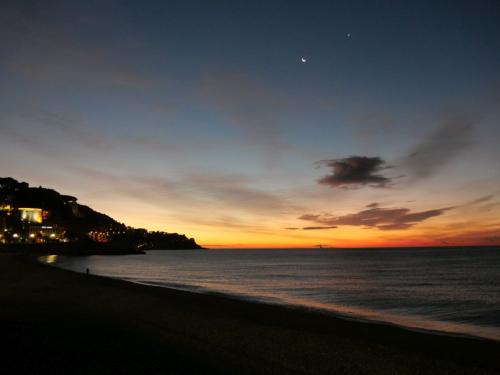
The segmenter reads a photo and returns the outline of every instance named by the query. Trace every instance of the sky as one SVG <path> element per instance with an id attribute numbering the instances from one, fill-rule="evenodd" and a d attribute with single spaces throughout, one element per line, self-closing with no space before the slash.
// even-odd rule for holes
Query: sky
<path id="1" fill-rule="evenodd" d="M 500 1 L 193 1 L 1 1 L 0 12 L 0 174 L 76 196 L 80 202 L 134 227 L 183 233 L 207 247 L 345 247 L 491 245 L 500 244 L 500 61 Z"/>

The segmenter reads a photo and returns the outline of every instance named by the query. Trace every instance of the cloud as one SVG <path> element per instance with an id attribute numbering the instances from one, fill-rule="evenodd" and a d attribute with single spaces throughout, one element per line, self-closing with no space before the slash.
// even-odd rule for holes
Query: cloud
<path id="1" fill-rule="evenodd" d="M 294 128 L 302 128 L 307 122 L 311 126 L 311 118 L 325 112 L 330 113 L 332 109 L 332 98 L 319 99 L 289 92 L 278 86 L 264 77 L 244 72 L 224 71 L 210 71 L 201 82 L 198 91 L 198 98 L 200 105 L 219 118 L 227 125 L 242 132 L 245 136 L 244 144 L 263 149 L 268 162 L 274 162 L 276 156 L 283 152 L 297 151 L 296 146 L 289 142 L 287 137 Z"/>
<path id="2" fill-rule="evenodd" d="M 489 202 L 495 198 L 495 194 L 488 194 L 490 195 L 483 196 L 479 198 L 478 198 L 471 202 L 471 204 L 479 204 L 487 202 Z"/>
<path id="3" fill-rule="evenodd" d="M 31 14 L 7 7 L 2 7 L 0 11 L 0 42 L 7 47 L 8 54 L 0 53 L 0 64 L 6 66 L 9 70 L 33 81 L 42 82 L 72 83 L 77 82 L 81 84 L 101 86 L 105 85 L 141 89 L 151 87 L 155 81 L 143 73 L 126 59 L 118 59 L 112 55 L 113 48 L 100 46 L 96 43 L 86 43 L 82 37 L 73 34 L 61 24 L 45 21 L 42 12 L 35 12 Z"/>
<path id="4" fill-rule="evenodd" d="M 209 218 L 199 216 L 201 215 L 192 214 L 186 215 L 181 213 L 180 215 L 176 213 L 174 217 L 186 223 L 198 225 L 211 228 L 223 228 L 226 230 L 243 230 L 247 233 L 271 233 L 270 229 L 258 223 L 253 224 L 251 223 L 248 224 L 243 222 L 236 217 L 228 216 L 209 217 Z"/>
<path id="5" fill-rule="evenodd" d="M 288 114 L 292 111 L 296 111 L 297 105 L 286 93 L 270 85 L 258 78 L 244 74 L 215 72 L 201 82 L 200 99 L 204 105 L 231 125 L 242 130 L 250 141 L 274 153 L 292 148 L 284 139 L 283 133 L 285 124 L 289 124 Z"/>
<path id="6" fill-rule="evenodd" d="M 475 223 L 469 223 L 469 225 L 460 231 L 456 233 L 440 236 L 439 241 L 444 244 L 451 245 L 500 245 L 500 223 L 495 223 L 480 229 L 468 229 L 468 227 L 473 227 Z"/>
<path id="7" fill-rule="evenodd" d="M 436 173 L 438 169 L 460 154 L 465 149 L 471 144 L 471 137 L 474 126 L 474 122 L 467 118 L 463 117 L 455 117 L 448 120 L 431 134 L 422 142 L 415 147 L 405 159 L 403 163 L 410 171 L 415 178 L 426 178 Z"/>
<path id="8" fill-rule="evenodd" d="M 462 212 L 462 213 L 467 215 L 474 214 L 485 214 L 488 212 L 490 212 L 500 205 L 500 203 L 497 199 L 497 192 L 491 194 L 485 195 L 472 200 L 467 201 L 458 207 Z"/>
<path id="9" fill-rule="evenodd" d="M 412 178 L 425 178 L 437 172 L 437 170 L 457 156 L 471 144 L 471 138 L 475 123 L 469 118 L 462 116 L 456 116 L 449 119 L 409 152 L 409 154 L 401 159 L 397 166 L 407 170 Z M 318 161 L 316 165 L 331 167 L 331 172 L 318 180 L 319 183 L 335 188 L 339 187 L 346 189 L 366 186 L 375 187 L 386 187 L 392 185 L 393 178 L 381 174 L 382 170 L 394 168 L 387 165 L 385 161 L 379 157 L 353 156 L 345 158 Z"/>
<path id="10" fill-rule="evenodd" d="M 2 137 L 10 142 L 23 146 L 31 152 L 60 160 L 63 153 L 65 160 L 71 159 L 80 151 L 86 152 L 91 151 L 93 155 L 102 154 L 107 158 L 111 152 L 116 153 L 126 150 L 127 154 L 138 153 L 155 154 L 155 157 L 167 157 L 171 160 L 178 160 L 183 152 L 172 140 L 166 141 L 160 136 L 137 135 L 129 131 L 112 132 L 100 123 L 96 124 L 79 116 L 63 113 L 42 107 L 23 100 L 13 109 L 0 114 L 0 128 Z M 36 138 L 32 134 L 37 134 Z"/>
<path id="11" fill-rule="evenodd" d="M 299 217 L 299 219 L 323 225 L 321 228 L 340 226 L 344 225 L 351 226 L 359 226 L 371 228 L 376 228 L 380 230 L 400 230 L 407 229 L 417 224 L 430 218 L 442 215 L 447 211 L 453 209 L 454 207 L 443 208 L 418 212 L 412 212 L 407 208 L 382 208 L 378 207 L 366 209 L 357 213 L 338 216 L 327 214 L 305 214 Z"/>
<path id="12" fill-rule="evenodd" d="M 253 182 L 251 179 L 241 176 L 229 175 L 223 176 L 191 175 L 183 180 L 183 184 L 189 186 L 191 191 L 195 191 L 201 196 L 213 201 L 235 208 L 251 211 L 271 212 L 280 213 L 289 210 L 292 205 L 288 204 L 283 198 L 271 192 L 265 191 L 258 188 L 252 187 Z"/>
<path id="13" fill-rule="evenodd" d="M 341 159 L 337 159 L 323 160 L 316 163 L 319 165 L 325 165 L 332 169 L 332 173 L 326 175 L 318 180 L 319 183 L 332 187 L 351 188 L 358 188 L 367 185 L 373 187 L 385 187 L 389 185 L 391 179 L 378 173 L 391 167 L 386 165 L 385 161 L 378 157 L 352 156 Z"/>
<path id="14" fill-rule="evenodd" d="M 319 230 L 330 229 L 334 229 L 338 227 L 336 226 L 306 226 L 308 227 L 303 227 L 302 230 Z"/>
<path id="15" fill-rule="evenodd" d="M 301 208 L 290 203 L 279 194 L 263 190 L 255 186 L 256 181 L 250 178 L 236 175 L 192 175 L 175 178 L 139 176 L 118 176 L 84 168 L 77 169 L 83 176 L 99 181 L 101 185 L 107 184 L 111 189 L 117 189 L 122 194 L 157 207 L 162 206 L 166 208 L 174 207 L 195 213 L 200 211 L 201 206 L 205 211 L 210 212 L 210 216 L 219 215 L 229 209 L 233 212 L 242 212 L 249 214 L 279 215 L 291 211 L 299 210 Z"/>
<path id="16" fill-rule="evenodd" d="M 353 116 L 352 120 L 354 127 L 353 132 L 354 138 L 371 143 L 375 142 L 377 137 L 383 136 L 387 134 L 387 132 L 393 132 L 397 121 L 390 112 L 378 109 L 369 109 L 360 114 Z"/>
<path id="17" fill-rule="evenodd" d="M 42 125 L 48 128 L 53 134 L 62 134 L 71 140 L 77 140 L 77 143 L 87 148 L 102 149 L 110 146 L 104 141 L 103 132 L 99 133 L 80 121 L 68 117 L 57 113 L 41 109 L 29 108 L 29 107 L 19 116 L 29 122 Z"/>

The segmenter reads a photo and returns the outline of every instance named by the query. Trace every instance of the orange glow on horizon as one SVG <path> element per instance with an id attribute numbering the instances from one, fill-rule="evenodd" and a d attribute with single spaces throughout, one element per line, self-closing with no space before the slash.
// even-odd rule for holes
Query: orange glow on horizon
<path id="1" fill-rule="evenodd" d="M 133 227 L 179 233 L 195 239 L 198 244 L 206 248 L 218 249 L 243 248 L 316 248 L 319 244 L 326 248 L 426 247 L 467 246 L 500 246 L 500 237 L 498 233 L 498 213 L 493 210 L 489 212 L 479 211 L 471 212 L 453 211 L 413 225 L 406 229 L 392 230 L 381 230 L 377 228 L 348 225 L 339 225 L 336 229 L 304 230 L 308 223 L 296 218 L 300 215 L 294 212 L 272 216 L 242 212 L 234 215 L 230 220 L 222 219 L 214 208 L 197 206 L 190 210 L 173 207 L 147 204 L 128 199 L 106 200 L 87 203 L 101 212 L 105 212 L 117 220 Z M 346 202 L 343 207 L 336 210 L 339 215 L 359 211 L 364 205 L 356 202 Z M 438 204 L 427 202 L 425 206 L 415 204 L 414 211 L 423 210 Z M 206 212 L 205 216 L 200 216 L 199 212 Z M 341 202 L 334 205 L 340 207 Z"/>
<path id="2" fill-rule="evenodd" d="M 171 232 L 177 232 L 193 238 L 203 247 L 215 249 L 246 248 L 315 248 L 321 245 L 325 248 L 360 248 L 401 247 L 435 247 L 458 246 L 491 246 L 500 245 L 500 238 L 496 240 L 491 233 L 494 229 L 493 224 L 483 221 L 473 227 L 468 227 L 466 231 L 462 229 L 457 230 L 449 222 L 442 220 L 434 225 L 416 225 L 410 229 L 384 231 L 374 228 L 364 228 L 349 226 L 343 226 L 336 229 L 326 230 L 286 230 L 281 223 L 273 223 L 268 226 L 255 228 L 250 231 L 245 228 L 231 228 L 220 226 L 194 225 L 188 222 L 176 223 L 174 221 L 163 224 L 153 218 L 154 222 L 150 218 L 129 223 L 133 226 L 146 228 L 150 230 L 163 230 L 167 229 Z"/>

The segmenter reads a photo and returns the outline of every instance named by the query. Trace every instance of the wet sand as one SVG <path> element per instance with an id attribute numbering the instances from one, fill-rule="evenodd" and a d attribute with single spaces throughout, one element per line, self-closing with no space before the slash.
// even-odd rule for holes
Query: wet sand
<path id="1" fill-rule="evenodd" d="M 500 374 L 500 343 L 486 340 L 451 337 L 413 332 L 391 326 L 353 322 L 302 310 L 235 300 L 215 295 L 205 295 L 139 285 L 91 275 L 79 274 L 39 264 L 30 256 L 15 254 L 0 254 L 0 349 L 2 374 L 205 374 L 209 373 L 270 374 Z"/>

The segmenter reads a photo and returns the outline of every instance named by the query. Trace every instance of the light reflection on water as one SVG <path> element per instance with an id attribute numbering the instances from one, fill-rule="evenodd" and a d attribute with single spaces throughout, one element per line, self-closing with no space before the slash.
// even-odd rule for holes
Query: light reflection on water
<path id="1" fill-rule="evenodd" d="M 39 258 L 42 262 L 49 264 L 53 264 L 57 263 L 59 256 L 57 255 L 46 255 L 48 256 L 43 256 Z"/>
<path id="2" fill-rule="evenodd" d="M 45 262 L 83 273 L 88 267 L 91 273 L 113 277 L 141 283 L 201 292 L 214 291 L 253 299 L 258 301 L 298 305 L 335 312 L 355 317 L 388 322 L 415 328 L 467 334 L 500 340 L 500 249 L 476 249 L 361 250 L 244 250 L 176 251 L 152 251 L 143 256 L 138 255 L 106 257 L 102 256 L 46 258 Z"/>

